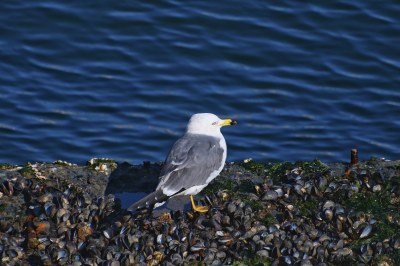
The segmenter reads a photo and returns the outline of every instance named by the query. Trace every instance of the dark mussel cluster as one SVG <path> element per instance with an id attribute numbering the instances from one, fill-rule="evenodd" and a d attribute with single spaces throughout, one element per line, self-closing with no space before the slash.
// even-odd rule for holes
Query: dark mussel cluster
<path id="1" fill-rule="evenodd" d="M 254 191 L 220 190 L 204 197 L 201 203 L 210 207 L 209 212 L 202 214 L 185 211 L 173 211 L 154 217 L 148 209 L 132 214 L 121 208 L 121 203 L 111 195 L 96 197 L 86 192 L 86 188 L 59 180 L 55 177 L 45 179 L 17 177 L 5 178 L 0 186 L 1 200 L 20 199 L 23 215 L 11 222 L 0 219 L 0 265 L 189 265 L 199 262 L 206 265 L 224 265 L 243 262 L 256 258 L 274 265 L 340 265 L 347 264 L 368 265 L 380 258 L 387 265 L 395 265 L 386 255 L 400 250 L 400 240 L 397 234 L 383 239 L 374 238 L 381 221 L 371 213 L 361 211 L 343 204 L 343 200 L 363 191 L 370 193 L 380 193 L 385 187 L 384 175 L 371 175 L 367 172 L 355 170 L 345 178 L 337 179 L 328 173 L 307 175 L 300 167 L 286 172 L 279 183 L 275 184 L 271 179 L 265 179 L 257 185 L 249 181 Z M 391 185 L 389 204 L 399 207 L 399 186 Z M 391 222 L 399 226 L 395 216 Z"/>
<path id="2" fill-rule="evenodd" d="M 263 201 L 262 208 L 272 210 L 269 214 L 273 216 L 276 223 L 268 227 L 269 237 L 262 249 L 258 252 L 272 259 L 272 265 L 342 265 L 347 264 L 368 265 L 372 263 L 382 265 L 395 265 L 395 263 L 388 255 L 400 252 L 400 234 L 379 236 L 377 228 L 381 228 L 391 223 L 391 228 L 398 228 L 400 224 L 398 219 L 399 215 L 400 176 L 392 172 L 391 175 L 386 175 L 382 172 L 371 173 L 370 171 L 353 166 L 348 169 L 341 177 L 336 176 L 327 169 L 325 173 L 318 172 L 310 174 L 299 168 L 294 168 L 284 174 L 280 185 L 273 185 L 272 179 L 267 179 L 263 184 L 257 187 L 259 198 Z M 396 219 L 384 212 L 389 210 L 376 210 L 368 213 L 359 209 L 366 209 L 370 206 L 359 208 L 351 205 L 350 200 L 361 194 L 366 197 L 383 192 L 387 197 L 377 197 L 378 201 L 384 198 L 387 202 L 375 205 L 391 205 L 389 213 L 394 211 Z M 374 217 L 373 212 L 382 213 L 379 217 Z M 366 205 L 371 204 L 367 202 L 359 202 L 358 205 Z M 270 245 L 275 242 L 275 246 Z M 385 192 L 382 191 L 385 186 Z"/>
<path id="3" fill-rule="evenodd" d="M 30 179 L 20 177 L 16 178 L 10 178 L 2 183 L 0 190 L 3 198 L 23 197 L 24 201 L 20 207 L 25 209 L 18 222 L 1 221 L 0 242 L 0 265 L 65 265 L 69 264 L 78 265 L 95 265 L 106 262 L 110 256 L 105 250 L 110 244 L 110 238 L 104 232 L 113 226 L 112 222 L 121 212 L 121 203 L 112 196 L 100 197 L 95 198 L 84 192 L 85 188 L 78 188 L 65 183 L 61 184 L 58 180 Z M 132 255 L 121 252 L 118 261 L 130 266 L 134 260 L 130 260 Z"/>

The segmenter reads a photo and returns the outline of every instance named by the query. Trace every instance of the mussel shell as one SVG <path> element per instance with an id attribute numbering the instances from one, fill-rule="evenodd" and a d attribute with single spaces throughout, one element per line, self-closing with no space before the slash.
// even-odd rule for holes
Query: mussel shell
<path id="1" fill-rule="evenodd" d="M 368 224 L 361 230 L 360 237 L 361 238 L 365 238 L 369 236 L 370 236 L 371 233 L 373 228 L 372 225 Z"/>

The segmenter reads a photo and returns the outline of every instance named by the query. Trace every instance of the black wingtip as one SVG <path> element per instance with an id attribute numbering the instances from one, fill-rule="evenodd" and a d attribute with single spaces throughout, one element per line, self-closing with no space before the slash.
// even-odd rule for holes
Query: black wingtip
<path id="1" fill-rule="evenodd" d="M 127 211 L 131 212 L 135 212 L 146 208 L 153 208 L 153 206 L 157 203 L 165 201 L 168 199 L 168 196 L 164 195 L 162 191 L 160 190 L 159 190 L 151 193 L 146 196 L 133 204 L 127 208 Z"/>

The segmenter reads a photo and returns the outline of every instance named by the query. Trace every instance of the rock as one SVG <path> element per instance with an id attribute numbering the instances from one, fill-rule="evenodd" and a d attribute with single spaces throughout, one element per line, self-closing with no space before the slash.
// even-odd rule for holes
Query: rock
<path id="1" fill-rule="evenodd" d="M 326 165 L 318 161 L 308 162 L 267 164 L 251 161 L 235 164 L 228 164 L 223 171 L 196 200 L 202 205 L 207 205 L 210 210 L 202 214 L 192 212 L 187 196 L 175 198 L 167 202 L 170 209 L 159 209 L 151 213 L 147 210 L 129 213 L 122 208 L 120 200 L 114 197 L 113 192 L 149 192 L 156 187 L 161 164 L 146 163 L 141 166 L 133 166 L 126 163 L 119 164 L 109 159 L 92 159 L 85 167 L 64 162 L 27 164 L 23 167 L 13 166 L 0 167 L 0 258 L 2 263 L 8 265 L 50 265 L 54 264 L 83 265 L 103 264 L 112 265 L 164 265 L 189 264 L 195 261 L 205 261 L 210 265 L 228 265 L 233 263 L 247 265 L 267 262 L 272 265 L 288 264 L 311 265 L 336 265 L 350 261 L 357 264 L 378 264 L 386 262 L 396 265 L 398 259 L 392 251 L 399 250 L 400 243 L 399 235 L 395 233 L 400 225 L 400 216 L 398 212 L 400 192 L 400 161 L 389 162 L 380 160 L 360 162 L 354 167 L 339 163 Z"/>

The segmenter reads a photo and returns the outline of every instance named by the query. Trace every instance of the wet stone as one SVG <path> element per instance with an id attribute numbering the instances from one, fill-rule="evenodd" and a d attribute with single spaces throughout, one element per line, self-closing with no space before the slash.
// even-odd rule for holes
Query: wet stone
<path id="1" fill-rule="evenodd" d="M 267 201 L 272 201 L 277 200 L 278 196 L 278 193 L 275 191 L 271 190 L 266 192 L 265 193 L 262 198 L 262 200 Z"/>
<path id="2" fill-rule="evenodd" d="M 235 204 L 234 203 L 230 203 L 227 205 L 227 209 L 228 213 L 233 213 L 235 212 L 237 208 Z"/>

